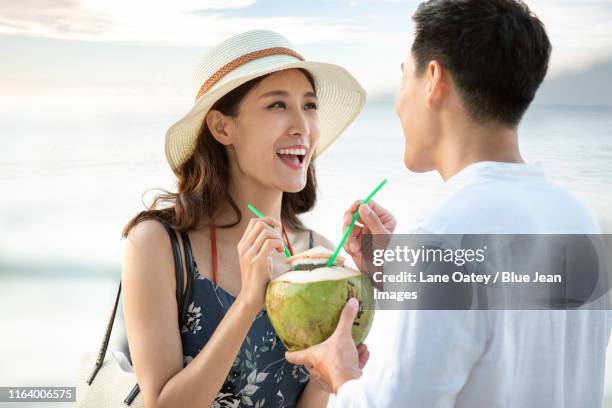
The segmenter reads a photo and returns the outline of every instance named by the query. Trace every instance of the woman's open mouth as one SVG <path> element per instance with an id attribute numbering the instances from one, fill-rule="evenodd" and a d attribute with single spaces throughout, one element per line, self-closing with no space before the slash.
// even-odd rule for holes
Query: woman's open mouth
<path id="1" fill-rule="evenodd" d="M 280 149 L 276 151 L 277 155 L 281 160 L 286 165 L 293 169 L 302 169 L 305 158 L 307 152 L 305 148 L 289 148 L 287 149 Z"/>

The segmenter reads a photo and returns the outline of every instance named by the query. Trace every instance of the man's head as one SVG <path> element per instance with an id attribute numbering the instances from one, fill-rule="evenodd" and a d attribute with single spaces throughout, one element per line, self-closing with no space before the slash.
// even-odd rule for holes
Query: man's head
<path id="1" fill-rule="evenodd" d="M 474 126 L 497 126 L 511 129 L 516 128 L 535 95 L 536 91 L 546 75 L 551 48 L 544 26 L 525 4 L 517 0 L 431 0 L 421 4 L 414 15 L 415 36 L 411 51 L 402 65 L 403 73 L 402 83 L 396 99 L 396 110 L 401 120 L 406 139 L 405 164 L 413 171 L 427 171 L 434 168 L 432 160 L 440 140 L 453 124 L 467 122 Z"/>

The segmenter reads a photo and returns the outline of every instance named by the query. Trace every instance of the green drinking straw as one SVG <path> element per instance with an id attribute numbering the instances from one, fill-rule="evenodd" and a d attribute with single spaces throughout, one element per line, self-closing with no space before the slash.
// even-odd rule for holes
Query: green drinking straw
<path id="1" fill-rule="evenodd" d="M 253 213 L 259 218 L 263 218 L 264 216 L 260 211 L 256 209 L 253 205 L 249 204 L 247 206 L 249 210 Z M 285 257 L 291 257 L 291 255 L 289 251 L 285 245 L 283 245 L 285 255 L 287 256 Z"/>
<path id="2" fill-rule="evenodd" d="M 358 211 L 360 206 L 363 204 L 367 204 L 370 200 L 383 186 L 387 181 L 387 179 L 383 179 L 373 191 L 359 204 L 351 222 L 344 235 L 340 243 L 337 247 L 332 255 L 329 259 L 327 263 L 327 267 L 332 266 L 340 250 L 343 246 L 353 228 L 356 221 L 358 219 L 359 213 Z"/>

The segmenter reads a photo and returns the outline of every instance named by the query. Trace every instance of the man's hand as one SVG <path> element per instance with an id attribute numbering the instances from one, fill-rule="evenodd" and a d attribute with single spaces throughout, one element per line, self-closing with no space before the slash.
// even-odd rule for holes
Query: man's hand
<path id="1" fill-rule="evenodd" d="M 342 384 L 350 380 L 360 377 L 363 369 L 369 358 L 369 352 L 366 345 L 362 343 L 356 348 L 351 335 L 352 326 L 358 311 L 358 302 L 355 298 L 351 298 L 344 307 L 335 331 L 328 339 L 321 343 L 304 350 L 286 353 L 286 358 L 290 363 L 303 365 L 309 370 L 311 377 L 315 381 L 328 392 L 336 393 Z"/>
<path id="2" fill-rule="evenodd" d="M 359 210 L 359 219 L 356 221 L 362 225 L 355 224 L 343 247 L 346 252 L 351 256 L 356 265 L 359 270 L 364 271 L 364 264 L 362 247 L 368 248 L 367 252 L 371 252 L 375 249 L 383 249 L 387 247 L 389 235 L 393 233 L 397 223 L 394 216 L 387 210 L 371 199 L 367 204 L 360 205 L 361 200 L 356 200 L 344 214 L 343 225 L 343 232 L 346 232 L 356 211 Z M 363 235 L 375 235 L 379 242 L 363 242 Z"/>

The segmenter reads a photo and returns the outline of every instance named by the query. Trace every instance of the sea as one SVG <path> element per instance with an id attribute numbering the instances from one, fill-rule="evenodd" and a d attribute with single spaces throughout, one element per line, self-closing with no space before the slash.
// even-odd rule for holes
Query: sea
<path id="1" fill-rule="evenodd" d="M 67 97 L 0 97 L 0 370 L 0 386 L 75 386 L 80 355 L 98 350 L 119 281 L 123 249 L 122 228 L 153 197 L 155 189 L 175 189 L 174 177 L 164 159 L 164 135 L 167 128 L 190 108 L 190 100 L 174 97 L 113 96 Z M 437 173 L 413 174 L 403 166 L 404 138 L 391 100 L 372 100 L 339 140 L 316 160 L 319 189 L 316 208 L 303 216 L 305 223 L 334 242 L 341 241 L 343 213 L 353 201 L 362 198 L 385 177 L 389 181 L 375 199 L 394 213 L 398 220 L 398 231 L 407 230 L 413 220 L 435 202 L 445 185 Z M 526 115 L 519 129 L 521 147 L 525 161 L 542 163 L 547 177 L 571 191 L 593 210 L 605 233 L 612 233 L 612 107 L 583 107 L 534 105 Z M 612 359 L 609 355 L 605 389 L 606 407 L 612 407 Z M 119 348 L 123 339 L 121 330 L 116 330 L 110 348 Z"/>

